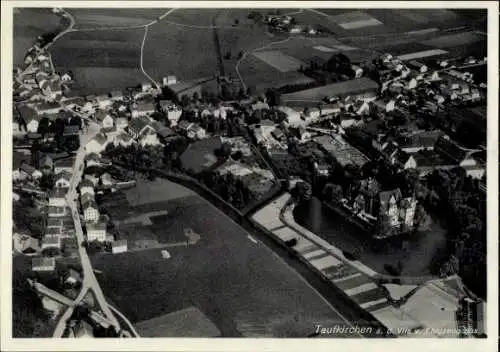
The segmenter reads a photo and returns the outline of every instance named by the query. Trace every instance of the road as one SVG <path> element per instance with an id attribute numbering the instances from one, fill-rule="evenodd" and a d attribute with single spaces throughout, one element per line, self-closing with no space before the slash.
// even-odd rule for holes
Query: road
<path id="1" fill-rule="evenodd" d="M 83 243 L 85 239 L 82 226 L 77 208 L 76 200 L 78 199 L 78 195 L 76 189 L 82 177 L 85 152 L 85 146 L 99 131 L 99 126 L 94 122 L 90 122 L 88 132 L 81 135 L 80 147 L 77 152 L 74 165 L 73 173 L 70 182 L 70 188 L 66 196 L 66 200 L 71 212 L 73 218 L 78 245 L 78 250 L 83 272 L 83 277 L 82 288 L 79 295 L 72 303 L 72 304 L 60 319 L 53 336 L 56 337 L 61 337 L 64 331 L 67 320 L 71 317 L 73 310 L 73 306 L 79 304 L 90 290 L 94 293 L 95 297 L 100 308 L 103 312 L 107 320 L 119 331 L 121 326 L 118 321 L 111 311 L 102 291 L 96 278 L 89 258 Z"/>

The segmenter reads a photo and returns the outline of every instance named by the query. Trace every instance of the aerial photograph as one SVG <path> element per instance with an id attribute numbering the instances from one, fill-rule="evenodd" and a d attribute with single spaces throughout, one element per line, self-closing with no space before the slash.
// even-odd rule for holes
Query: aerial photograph
<path id="1" fill-rule="evenodd" d="M 13 7 L 12 166 L 12 251 L 12 338 L 372 338 L 486 338 L 487 266 L 487 73 L 488 9 L 328 8 L 125 8 Z"/>

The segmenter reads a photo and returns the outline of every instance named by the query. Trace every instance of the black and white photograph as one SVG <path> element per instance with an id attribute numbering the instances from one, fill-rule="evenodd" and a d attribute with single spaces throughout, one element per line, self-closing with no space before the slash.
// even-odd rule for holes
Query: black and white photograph
<path id="1" fill-rule="evenodd" d="M 9 278 L 2 277 L 2 287 L 9 286 L 10 330 L 1 328 L 12 340 L 96 338 L 203 338 L 342 339 L 486 339 L 497 336 L 497 326 L 487 326 L 488 315 L 497 315 L 498 266 L 491 267 L 488 246 L 498 246 L 498 230 L 489 214 L 498 200 L 498 112 L 493 118 L 488 97 L 498 99 L 498 51 L 491 51 L 492 38 L 498 43 L 498 26 L 492 34 L 492 16 L 498 25 L 498 4 L 479 3 L 473 9 L 441 1 L 439 7 L 389 7 L 366 6 L 336 7 L 335 1 L 316 7 L 303 3 L 258 2 L 248 6 L 156 2 L 154 6 L 118 2 L 102 8 L 97 1 L 81 7 L 68 2 L 8 1 L 13 44 L 2 51 L 2 65 L 12 77 L 2 79 L 2 126 L 2 182 L 2 215 L 3 259 L 9 262 Z"/>

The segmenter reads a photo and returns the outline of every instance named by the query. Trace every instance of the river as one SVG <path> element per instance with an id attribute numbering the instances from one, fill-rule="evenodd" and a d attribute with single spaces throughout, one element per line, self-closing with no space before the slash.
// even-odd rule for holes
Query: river
<path id="1" fill-rule="evenodd" d="M 437 250 L 445 249 L 445 230 L 433 221 L 429 231 L 413 235 L 399 236 L 391 239 L 381 240 L 371 239 L 369 233 L 364 232 L 356 226 L 348 222 L 341 216 L 325 206 L 324 207 L 318 199 L 314 198 L 307 202 L 301 203 L 294 209 L 294 216 L 297 222 L 307 228 L 332 244 L 345 251 L 359 255 L 362 262 L 381 273 L 385 273 L 384 264 L 396 265 L 399 260 L 403 265 L 402 275 L 419 276 L 429 274 L 429 265 Z"/>

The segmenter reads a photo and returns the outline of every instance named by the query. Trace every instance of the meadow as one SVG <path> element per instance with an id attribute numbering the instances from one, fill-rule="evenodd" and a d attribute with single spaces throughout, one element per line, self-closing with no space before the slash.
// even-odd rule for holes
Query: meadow
<path id="1" fill-rule="evenodd" d="M 166 201 L 164 209 L 168 211 L 168 215 L 156 220 L 161 221 L 157 235 L 166 238 L 182 233 L 186 227 L 201 235 L 201 240 L 194 246 L 169 248 L 171 259 L 162 259 L 159 248 L 116 255 L 99 255 L 91 258 L 94 267 L 103 272 L 98 278 L 105 293 L 133 323 L 142 322 L 190 307 L 196 307 L 215 324 L 223 337 L 260 336 L 278 337 L 307 336 L 313 332 L 315 324 L 343 324 L 342 319 L 289 267 L 263 244 L 251 241 L 244 230 L 219 210 L 195 195 Z M 178 186 L 163 180 L 163 194 L 170 194 L 171 185 L 174 194 L 178 194 Z M 140 204 L 141 209 L 146 208 L 147 204 Z"/>
<path id="2" fill-rule="evenodd" d="M 59 17 L 51 12 L 50 9 L 40 8 L 14 8 L 13 29 L 13 36 L 15 45 L 13 45 L 13 60 L 14 66 L 20 66 L 24 63 L 24 58 L 29 48 L 33 46 L 38 36 L 59 31 L 62 30 L 61 22 Z"/>

